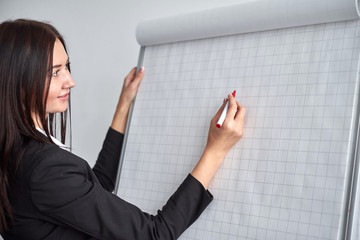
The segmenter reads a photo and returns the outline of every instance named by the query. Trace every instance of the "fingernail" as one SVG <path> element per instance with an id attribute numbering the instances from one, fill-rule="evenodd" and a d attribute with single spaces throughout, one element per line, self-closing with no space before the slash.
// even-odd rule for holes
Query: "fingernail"
<path id="1" fill-rule="evenodd" d="M 144 72 L 145 68 L 142 66 L 139 71 L 140 72 L 142 72 L 140 73 Z"/>

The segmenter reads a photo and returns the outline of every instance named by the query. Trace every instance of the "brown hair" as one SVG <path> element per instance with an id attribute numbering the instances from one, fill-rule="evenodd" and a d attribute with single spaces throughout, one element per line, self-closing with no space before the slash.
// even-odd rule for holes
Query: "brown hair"
<path id="1" fill-rule="evenodd" d="M 1 203 L 0 208 L 0 231 L 7 229 L 6 216 L 12 218 L 11 207 L 7 194 L 7 190 L 11 181 L 15 178 L 16 170 L 25 146 L 30 139 L 34 139 L 40 142 L 48 142 L 53 143 L 50 136 L 56 133 L 56 118 L 54 114 L 49 114 L 49 117 L 46 116 L 46 101 L 49 89 L 49 81 L 46 80 L 51 78 L 52 68 L 53 50 L 56 39 L 60 40 L 66 50 L 64 39 L 54 27 L 47 23 L 31 20 L 20 19 L 13 21 L 7 21 L 0 24 L 0 127 L 0 199 Z M 61 140 L 64 144 L 67 122 L 68 110 L 59 115 L 61 134 Z M 36 129 L 32 114 L 39 116 L 39 122 L 42 126 L 47 136 L 46 137 Z"/>

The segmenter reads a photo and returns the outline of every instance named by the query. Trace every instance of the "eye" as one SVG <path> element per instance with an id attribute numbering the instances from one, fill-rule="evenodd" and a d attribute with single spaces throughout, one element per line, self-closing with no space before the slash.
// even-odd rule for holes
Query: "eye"
<path id="1" fill-rule="evenodd" d="M 59 73 L 60 70 L 58 70 L 52 73 L 53 78 L 54 77 L 57 77 Z"/>

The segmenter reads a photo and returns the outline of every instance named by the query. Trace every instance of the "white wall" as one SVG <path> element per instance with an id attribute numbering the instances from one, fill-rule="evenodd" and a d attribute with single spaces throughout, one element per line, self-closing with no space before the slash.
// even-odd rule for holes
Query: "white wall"
<path id="1" fill-rule="evenodd" d="M 103 1 L 95 0 L 0 0 L 0 22 L 10 19 L 25 18 L 48 21 L 54 25 L 64 37 L 68 46 L 73 78 L 77 85 L 72 92 L 72 118 L 73 152 L 88 161 L 92 166 L 96 159 L 106 132 L 111 123 L 113 114 L 121 89 L 124 77 L 137 62 L 139 47 L 135 39 L 135 29 L 138 22 L 144 19 L 155 18 L 231 4 L 245 0 L 182 0 L 178 1 L 168 0 L 109 0 Z"/>

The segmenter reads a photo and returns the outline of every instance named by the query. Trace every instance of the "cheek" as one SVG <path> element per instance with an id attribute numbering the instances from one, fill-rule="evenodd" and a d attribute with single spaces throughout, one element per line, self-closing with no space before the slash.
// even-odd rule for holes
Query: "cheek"
<path id="1" fill-rule="evenodd" d="M 47 112 L 51 112 L 51 108 L 53 108 L 56 103 L 57 98 L 58 94 L 58 89 L 56 85 L 57 84 L 50 84 L 49 91 L 48 93 L 46 106 Z"/>
<path id="2" fill-rule="evenodd" d="M 49 102 L 50 99 L 50 102 L 53 98 L 54 100 L 54 96 L 56 95 L 56 90 L 51 86 L 50 86 L 47 98 L 47 102 Z"/>

